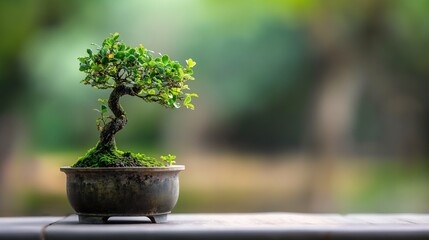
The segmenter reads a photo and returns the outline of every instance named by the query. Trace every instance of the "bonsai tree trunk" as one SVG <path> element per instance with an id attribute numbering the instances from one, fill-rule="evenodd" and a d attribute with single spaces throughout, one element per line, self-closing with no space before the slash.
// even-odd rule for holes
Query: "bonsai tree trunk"
<path id="1" fill-rule="evenodd" d="M 100 148 L 110 148 L 116 146 L 115 138 L 115 134 L 119 131 L 124 128 L 127 123 L 127 118 L 125 112 L 121 106 L 119 102 L 120 98 L 125 95 L 134 95 L 133 93 L 139 89 L 133 89 L 124 85 L 120 85 L 114 88 L 111 93 L 108 100 L 108 106 L 112 112 L 114 116 L 103 128 L 100 134 L 100 140 L 98 146 Z"/>

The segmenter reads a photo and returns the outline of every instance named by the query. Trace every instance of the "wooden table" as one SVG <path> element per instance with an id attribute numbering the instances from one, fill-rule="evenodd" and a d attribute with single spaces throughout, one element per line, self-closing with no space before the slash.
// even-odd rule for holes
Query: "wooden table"
<path id="1" fill-rule="evenodd" d="M 46 240 L 63 239 L 118 239 L 122 240 L 141 239 L 185 239 L 189 240 L 196 239 L 241 239 L 245 240 L 260 239 L 429 239 L 429 215 L 421 214 L 352 214 L 348 215 L 330 214 L 261 213 L 251 213 L 247 214 L 170 214 L 168 223 L 160 224 L 152 224 L 146 217 L 112 217 L 107 224 L 79 224 L 77 216 L 73 215 L 65 217 L 6 217 L 0 218 L 0 239 L 42 239 Z"/>

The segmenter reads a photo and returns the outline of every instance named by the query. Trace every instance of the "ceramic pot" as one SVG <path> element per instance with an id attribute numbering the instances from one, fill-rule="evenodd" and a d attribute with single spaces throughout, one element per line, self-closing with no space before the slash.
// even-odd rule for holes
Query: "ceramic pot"
<path id="1" fill-rule="evenodd" d="M 179 181 L 178 174 L 186 168 L 182 165 L 174 165 L 167 167 L 132 167 L 98 168 L 83 168 L 61 167 L 60 170 L 66 174 L 67 178 L 66 186 L 68 199 L 72 207 L 79 216 L 79 222 L 84 223 L 105 223 L 112 216 L 146 216 L 154 223 L 167 222 L 167 216 L 174 207 L 177 202 L 179 194 Z"/>

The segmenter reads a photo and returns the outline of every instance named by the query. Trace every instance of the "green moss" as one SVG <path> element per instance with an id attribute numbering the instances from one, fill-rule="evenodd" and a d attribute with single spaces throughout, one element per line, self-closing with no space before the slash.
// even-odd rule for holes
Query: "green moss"
<path id="1" fill-rule="evenodd" d="M 170 155 L 166 156 L 161 156 L 161 159 L 159 160 L 153 157 L 147 156 L 144 154 L 139 153 L 125 152 L 117 149 L 116 145 L 108 146 L 100 146 L 98 143 L 95 147 L 90 149 L 84 156 L 80 157 L 73 167 L 89 167 L 93 168 L 100 167 L 157 167 L 168 166 L 174 163 L 175 156 Z"/>

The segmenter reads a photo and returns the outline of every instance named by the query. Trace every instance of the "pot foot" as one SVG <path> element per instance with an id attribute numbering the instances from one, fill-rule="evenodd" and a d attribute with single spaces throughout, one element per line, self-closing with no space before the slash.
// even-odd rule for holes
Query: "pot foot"
<path id="1" fill-rule="evenodd" d="M 167 222 L 167 214 L 164 214 L 160 215 L 148 216 L 148 217 L 151 221 L 153 223 L 163 223 Z"/>
<path id="2" fill-rule="evenodd" d="M 79 223 L 86 224 L 101 224 L 106 223 L 109 217 L 103 216 L 93 216 L 79 215 Z"/>

